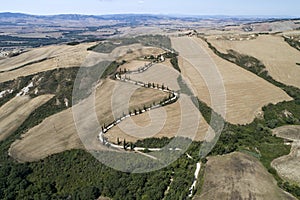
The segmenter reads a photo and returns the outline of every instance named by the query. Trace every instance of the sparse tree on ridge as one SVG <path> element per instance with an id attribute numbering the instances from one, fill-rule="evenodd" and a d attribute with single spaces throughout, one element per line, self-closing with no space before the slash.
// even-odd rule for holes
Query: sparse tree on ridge
<path id="1" fill-rule="evenodd" d="M 125 151 L 127 148 L 126 140 L 124 138 L 123 143 L 123 147 Z"/>

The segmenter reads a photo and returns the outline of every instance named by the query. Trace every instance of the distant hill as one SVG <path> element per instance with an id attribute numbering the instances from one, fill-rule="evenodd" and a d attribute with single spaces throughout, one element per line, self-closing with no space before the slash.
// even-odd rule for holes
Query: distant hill
<path id="1" fill-rule="evenodd" d="M 185 21 L 205 19 L 232 20 L 243 21 L 247 20 L 248 21 L 263 21 L 272 19 L 273 20 L 291 19 L 294 17 L 284 16 L 237 16 L 215 15 L 177 15 L 164 15 L 142 14 L 121 14 L 99 15 L 92 15 L 70 14 L 46 15 L 35 15 L 20 13 L 2 12 L 4 13 L 0 13 L 0 19 L 6 18 L 34 18 L 48 20 L 84 20 L 94 18 L 92 19 L 105 20 L 115 20 L 126 21 L 137 20 L 141 21 L 146 20 L 159 20 L 166 19 L 171 20 L 180 19 Z"/>
<path id="2" fill-rule="evenodd" d="M 258 23 L 283 20 L 288 19 L 270 17 L 242 16 L 234 16 L 214 15 L 210 16 L 172 15 L 134 14 L 89 15 L 73 14 L 43 15 L 35 15 L 19 13 L 4 12 L 0 14 L 0 49 L 5 50 L 24 48 L 36 47 L 54 44 L 73 42 L 88 42 L 106 39 L 111 37 L 141 35 L 167 34 L 178 31 L 183 32 L 187 30 L 200 30 L 207 27 L 216 28 L 220 30 L 227 26 L 238 26 L 247 24 L 249 26 L 254 23 Z M 129 31 L 133 29 L 135 31 Z"/>

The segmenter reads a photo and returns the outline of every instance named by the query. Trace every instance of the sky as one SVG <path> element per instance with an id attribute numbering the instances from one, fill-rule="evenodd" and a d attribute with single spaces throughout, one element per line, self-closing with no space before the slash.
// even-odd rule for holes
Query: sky
<path id="1" fill-rule="evenodd" d="M 132 13 L 163 14 L 199 15 L 262 15 L 291 16 L 300 17 L 300 0 L 233 0 L 170 0 L 14 0 L 10 1 L 6 0 L 1 2 L 0 12 L 17 12 L 42 15 L 63 14 L 82 14 L 95 15 Z"/>

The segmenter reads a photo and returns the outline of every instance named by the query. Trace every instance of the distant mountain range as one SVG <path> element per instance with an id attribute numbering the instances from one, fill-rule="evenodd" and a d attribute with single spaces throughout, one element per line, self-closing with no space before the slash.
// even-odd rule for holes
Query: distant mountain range
<path id="1" fill-rule="evenodd" d="M 249 15 L 241 16 L 214 15 L 164 15 L 142 14 L 121 14 L 99 15 L 92 15 L 70 14 L 47 15 L 35 15 L 20 13 L 2 12 L 0 14 L 0 18 L 33 18 L 47 20 L 84 20 L 88 19 L 107 20 L 129 20 L 127 21 L 134 20 L 152 20 L 171 19 L 169 20 L 180 19 L 186 21 L 204 19 L 212 19 L 221 20 L 236 19 L 243 20 L 241 19 L 250 20 L 272 20 L 277 19 L 275 20 L 286 19 L 296 19 L 292 16 L 253 16 Z"/>

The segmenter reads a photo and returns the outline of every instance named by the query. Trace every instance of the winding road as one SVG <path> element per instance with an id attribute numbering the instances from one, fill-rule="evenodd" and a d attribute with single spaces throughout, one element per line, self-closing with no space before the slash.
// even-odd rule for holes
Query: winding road
<path id="1" fill-rule="evenodd" d="M 125 114 L 106 126 L 103 126 L 102 129 L 98 135 L 98 140 L 103 144 L 107 146 L 119 149 L 124 149 L 124 145 L 118 145 L 111 143 L 106 139 L 104 135 L 111 129 L 123 121 L 127 118 L 144 113 L 148 111 L 162 107 L 176 102 L 179 98 L 179 93 L 176 92 L 163 85 L 145 83 L 140 81 L 131 80 L 131 79 L 127 77 L 127 75 L 134 74 L 142 73 L 150 68 L 155 64 L 152 62 L 148 64 L 135 70 L 128 71 L 124 72 L 119 72 L 114 75 L 114 79 L 123 82 L 129 83 L 131 84 L 140 86 L 145 88 L 154 89 L 170 94 L 168 99 L 165 100 L 158 104 L 155 104 L 149 107 L 145 107 L 142 109 L 138 109 L 134 112 L 130 112 L 127 114 Z M 138 151 L 142 151 L 146 149 L 147 148 L 139 147 L 134 147 L 133 150 Z M 159 151 L 162 149 L 160 148 L 150 148 L 147 150 L 154 151 Z M 178 148 L 173 149 L 171 148 L 168 150 L 182 150 Z"/>

